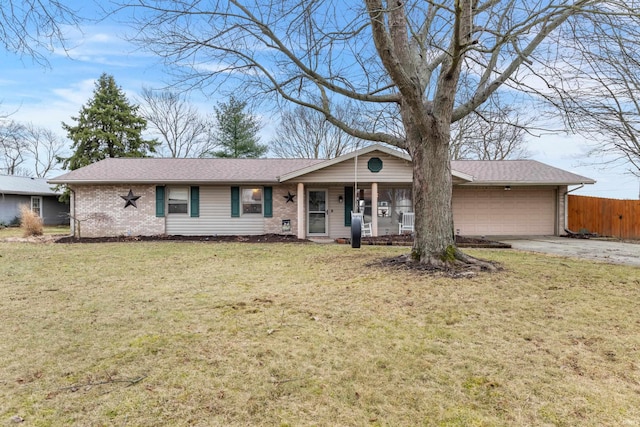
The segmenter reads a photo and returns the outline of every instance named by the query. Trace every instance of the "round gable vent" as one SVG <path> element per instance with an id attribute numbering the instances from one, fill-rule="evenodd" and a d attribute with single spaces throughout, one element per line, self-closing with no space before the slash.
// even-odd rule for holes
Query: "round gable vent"
<path id="1" fill-rule="evenodd" d="M 368 162 L 368 168 L 371 172 L 376 173 L 380 172 L 381 171 L 383 167 L 383 163 L 381 159 L 377 157 L 372 157 Z"/>

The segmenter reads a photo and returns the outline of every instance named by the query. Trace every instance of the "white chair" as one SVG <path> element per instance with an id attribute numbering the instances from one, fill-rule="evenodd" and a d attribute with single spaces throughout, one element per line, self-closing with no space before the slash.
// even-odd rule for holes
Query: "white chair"
<path id="1" fill-rule="evenodd" d="M 361 236 L 364 237 L 372 237 L 372 224 L 370 223 L 366 223 L 362 222 L 362 232 Z"/>
<path id="2" fill-rule="evenodd" d="M 413 212 L 403 212 L 402 215 L 402 219 L 399 225 L 399 234 L 404 234 L 402 233 L 407 232 L 414 233 L 415 215 Z"/>
<path id="3" fill-rule="evenodd" d="M 352 212 L 352 219 L 356 217 L 360 217 L 361 229 L 361 237 L 372 237 L 372 227 L 371 223 L 365 223 L 363 214 L 361 213 Z"/>

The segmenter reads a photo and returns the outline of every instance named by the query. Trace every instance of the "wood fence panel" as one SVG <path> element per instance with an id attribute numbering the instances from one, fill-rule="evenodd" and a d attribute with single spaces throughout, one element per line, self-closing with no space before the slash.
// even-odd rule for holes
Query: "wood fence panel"
<path id="1" fill-rule="evenodd" d="M 604 236 L 610 236 L 627 239 L 640 239 L 640 200 L 621 200 L 584 196 L 568 195 L 568 229 L 575 232 L 586 231 Z"/>

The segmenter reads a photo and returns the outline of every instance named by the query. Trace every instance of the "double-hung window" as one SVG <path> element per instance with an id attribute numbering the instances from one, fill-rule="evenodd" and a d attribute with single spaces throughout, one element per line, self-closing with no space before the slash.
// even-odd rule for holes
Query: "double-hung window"
<path id="1" fill-rule="evenodd" d="M 168 187 L 168 214 L 184 214 L 188 213 L 189 191 L 189 187 Z"/>
<path id="2" fill-rule="evenodd" d="M 30 207 L 32 212 L 38 216 L 38 217 L 42 217 L 42 197 L 38 196 L 32 196 L 31 199 L 31 205 Z"/>
<path id="3" fill-rule="evenodd" d="M 242 214 L 262 214 L 263 210 L 263 188 L 242 188 L 242 194 L 241 198 L 242 208 Z"/>

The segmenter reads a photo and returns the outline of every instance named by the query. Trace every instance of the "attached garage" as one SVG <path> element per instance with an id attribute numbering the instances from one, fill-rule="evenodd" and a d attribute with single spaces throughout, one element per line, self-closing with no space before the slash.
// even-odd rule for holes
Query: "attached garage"
<path id="1" fill-rule="evenodd" d="M 510 187 L 506 187 L 462 188 L 458 187 L 453 189 L 453 203 L 454 225 L 457 233 L 464 235 L 552 235 L 557 234 L 557 226 L 556 222 L 557 212 L 558 191 L 557 187 Z"/>

